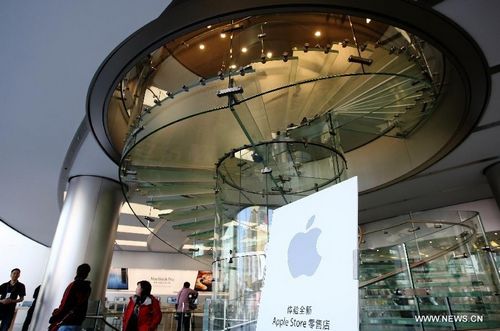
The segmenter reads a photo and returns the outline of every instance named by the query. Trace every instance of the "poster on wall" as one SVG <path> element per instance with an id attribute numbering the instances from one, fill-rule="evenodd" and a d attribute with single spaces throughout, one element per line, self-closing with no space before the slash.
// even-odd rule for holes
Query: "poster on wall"
<path id="1" fill-rule="evenodd" d="M 269 242 L 266 251 L 267 259 L 264 283 L 257 321 L 257 331 L 288 330 L 302 329 L 348 331 L 358 330 L 358 292 L 357 269 L 357 249 L 358 205 L 357 177 L 323 190 L 275 210 L 270 228 Z"/>
<path id="2" fill-rule="evenodd" d="M 107 289 L 128 290 L 129 286 L 128 285 L 128 275 L 127 268 L 111 268 L 111 269 L 108 276 Z"/>
<path id="3" fill-rule="evenodd" d="M 206 292 L 212 291 L 212 286 L 213 276 L 212 271 L 204 270 L 199 270 L 196 279 L 195 284 L 195 288 L 193 288 L 197 291 Z"/>
<path id="4" fill-rule="evenodd" d="M 177 270 L 155 269 L 128 269 L 129 285 L 129 291 L 135 291 L 138 282 L 144 280 L 149 281 L 152 286 L 152 294 L 157 295 L 169 295 L 176 294 L 183 287 L 183 283 L 187 281 L 191 283 L 191 288 L 193 288 L 193 280 L 196 278 L 198 271 L 194 270 Z"/>

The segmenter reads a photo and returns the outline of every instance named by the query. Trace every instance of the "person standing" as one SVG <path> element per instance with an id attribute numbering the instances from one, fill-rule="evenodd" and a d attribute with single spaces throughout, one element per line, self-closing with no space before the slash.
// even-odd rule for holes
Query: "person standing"
<path id="1" fill-rule="evenodd" d="M 194 290 L 190 289 L 190 282 L 185 282 L 182 289 L 179 292 L 177 298 L 176 310 L 177 314 L 176 313 L 177 323 L 177 331 L 182 331 L 183 328 L 185 331 L 189 331 L 190 328 L 191 314 L 192 311 L 190 303 L 194 301 L 197 297 L 199 293 Z"/>
<path id="2" fill-rule="evenodd" d="M 25 320 L 23 324 L 22 331 L 28 331 L 28 328 L 31 322 L 35 306 L 36 306 L 37 299 L 40 289 L 41 285 L 40 285 L 38 286 L 37 286 L 33 294 L 33 301 L 27 312 L 27 314 Z"/>
<path id="3" fill-rule="evenodd" d="M 15 313 L 16 303 L 23 301 L 24 297 L 26 294 L 25 285 L 18 281 L 20 274 L 20 268 L 15 268 L 11 270 L 10 278 L 11 277 L 10 281 L 7 282 L 0 285 L 0 309 L 2 312 L 1 320 L 0 331 L 7 331 L 11 324 Z"/>
<path id="4" fill-rule="evenodd" d="M 88 301 L 91 291 L 91 282 L 86 279 L 91 270 L 91 267 L 85 263 L 77 267 L 76 276 L 73 282 L 68 285 L 65 291 L 59 307 L 54 310 L 49 321 L 50 324 L 49 331 L 53 330 L 64 331 L 81 331 L 81 326 L 86 317 Z"/>
<path id="5" fill-rule="evenodd" d="M 123 316 L 123 331 L 151 331 L 156 330 L 161 321 L 162 317 L 159 300 L 152 295 L 151 296 L 152 285 L 147 281 L 144 280 L 137 283 L 136 294 L 131 298 Z"/>

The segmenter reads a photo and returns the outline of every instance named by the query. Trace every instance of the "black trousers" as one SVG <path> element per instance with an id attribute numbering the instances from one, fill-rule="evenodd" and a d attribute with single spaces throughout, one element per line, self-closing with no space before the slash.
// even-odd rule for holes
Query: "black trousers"
<path id="1" fill-rule="evenodd" d="M 35 306 L 33 303 L 28 310 L 27 315 L 23 324 L 22 331 L 28 331 L 29 326 L 31 322 Z"/>
<path id="2" fill-rule="evenodd" d="M 183 313 L 176 313 L 177 323 L 177 331 L 190 331 L 191 313 L 189 312 L 185 312 Z"/>

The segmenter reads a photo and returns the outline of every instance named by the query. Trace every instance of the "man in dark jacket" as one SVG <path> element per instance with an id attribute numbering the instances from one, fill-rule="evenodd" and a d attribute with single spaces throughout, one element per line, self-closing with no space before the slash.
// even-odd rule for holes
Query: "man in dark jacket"
<path id="1" fill-rule="evenodd" d="M 0 286 L 0 308 L 1 314 L 0 318 L 2 321 L 0 327 L 0 331 L 7 331 L 9 328 L 15 313 L 15 308 L 17 303 L 23 301 L 24 297 L 26 294 L 25 285 L 18 281 L 18 279 L 20 276 L 20 268 L 14 268 L 11 272 L 11 280 L 1 285 Z"/>
<path id="2" fill-rule="evenodd" d="M 75 279 L 72 283 L 69 284 L 65 291 L 59 307 L 55 309 L 49 322 L 54 329 L 61 331 L 77 331 L 81 330 L 81 325 L 85 319 L 88 305 L 88 301 L 91 291 L 90 281 L 85 280 L 87 277 L 91 269 L 87 263 L 78 266 Z M 59 326 L 58 330 L 56 326 Z"/>

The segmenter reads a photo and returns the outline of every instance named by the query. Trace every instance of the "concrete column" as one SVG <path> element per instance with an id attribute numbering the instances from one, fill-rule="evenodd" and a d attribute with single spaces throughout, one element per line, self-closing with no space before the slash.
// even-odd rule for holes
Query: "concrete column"
<path id="1" fill-rule="evenodd" d="M 120 184 L 112 179 L 94 176 L 78 176 L 70 179 L 67 193 L 53 241 L 49 260 L 31 325 L 29 330 L 47 330 L 48 322 L 53 310 L 59 305 L 66 287 L 75 277 L 77 266 L 83 263 L 88 263 L 92 269 L 88 278 L 92 283 L 91 301 L 97 301 L 104 297 L 111 260 L 121 204 L 123 200 Z"/>
<path id="2" fill-rule="evenodd" d="M 485 174 L 487 178 L 491 189 L 493 193 L 497 203 L 497 204 L 500 209 L 500 162 L 495 163 L 489 166 L 484 170 L 484 174 Z"/>

